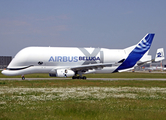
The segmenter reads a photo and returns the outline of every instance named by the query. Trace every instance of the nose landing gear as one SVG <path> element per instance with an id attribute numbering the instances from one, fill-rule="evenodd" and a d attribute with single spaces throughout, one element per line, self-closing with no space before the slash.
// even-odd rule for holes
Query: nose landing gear
<path id="1" fill-rule="evenodd" d="M 25 79 L 24 75 L 20 76 L 22 77 L 22 80 L 26 80 Z"/>

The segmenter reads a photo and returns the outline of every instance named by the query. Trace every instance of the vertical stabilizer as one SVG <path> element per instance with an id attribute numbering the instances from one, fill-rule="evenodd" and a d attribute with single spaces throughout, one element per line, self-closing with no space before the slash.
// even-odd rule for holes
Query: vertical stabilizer
<path id="1" fill-rule="evenodd" d="M 114 71 L 116 72 L 120 70 L 127 69 L 134 67 L 137 62 L 138 61 L 139 61 L 150 48 L 155 34 L 151 33 L 148 34 L 144 36 L 146 37 L 143 37 L 143 38 L 139 43 L 135 45 L 133 49 L 132 48 L 131 52 L 127 51 L 126 50 L 128 50 L 128 48 L 125 49 L 125 51 L 130 53 L 127 54 L 129 54 L 125 61 Z"/>
<path id="2" fill-rule="evenodd" d="M 165 59 L 164 53 L 164 49 L 162 48 L 158 48 L 160 49 L 157 49 L 155 60 L 156 61 L 161 61 Z"/>

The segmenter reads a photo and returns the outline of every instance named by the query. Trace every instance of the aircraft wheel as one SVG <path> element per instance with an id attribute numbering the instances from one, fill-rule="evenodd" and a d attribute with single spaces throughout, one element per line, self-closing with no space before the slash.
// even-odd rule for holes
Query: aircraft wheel
<path id="1" fill-rule="evenodd" d="M 82 79 L 82 77 L 80 76 L 78 76 L 74 79 Z"/>
<path id="2" fill-rule="evenodd" d="M 75 75 L 74 77 L 73 75 L 72 79 L 76 79 Z"/>
<path id="3" fill-rule="evenodd" d="M 73 76 L 72 79 L 86 79 L 86 76 L 80 77 L 82 76 Z"/>
<path id="4" fill-rule="evenodd" d="M 22 80 L 25 80 L 25 77 L 23 75 Z"/>
<path id="5" fill-rule="evenodd" d="M 82 79 L 82 77 L 80 76 L 78 76 L 78 79 Z"/>

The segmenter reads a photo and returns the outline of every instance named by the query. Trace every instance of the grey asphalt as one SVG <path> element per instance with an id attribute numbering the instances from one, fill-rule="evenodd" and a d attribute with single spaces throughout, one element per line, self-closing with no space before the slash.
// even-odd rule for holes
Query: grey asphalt
<path id="1" fill-rule="evenodd" d="M 109 81 L 124 80 L 137 80 L 152 81 L 166 81 L 166 79 L 164 78 L 88 78 L 85 80 L 100 80 Z M 34 80 L 71 80 L 71 78 L 25 78 L 25 80 L 31 80 L 29 81 Z M 22 79 L 20 78 L 0 78 L 0 80 L 18 80 L 22 81 Z"/>

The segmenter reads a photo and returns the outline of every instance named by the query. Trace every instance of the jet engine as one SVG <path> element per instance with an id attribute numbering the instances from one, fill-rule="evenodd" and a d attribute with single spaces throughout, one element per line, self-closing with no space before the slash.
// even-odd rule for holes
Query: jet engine
<path id="1" fill-rule="evenodd" d="M 74 76 L 75 74 L 75 72 L 71 70 L 67 69 L 54 69 L 50 71 L 49 76 L 52 77 L 65 77 Z"/>

